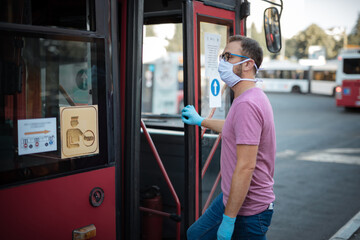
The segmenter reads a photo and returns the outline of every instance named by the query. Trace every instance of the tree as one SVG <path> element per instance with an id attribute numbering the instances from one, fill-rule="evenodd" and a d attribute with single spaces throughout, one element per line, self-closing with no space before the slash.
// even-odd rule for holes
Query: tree
<path id="1" fill-rule="evenodd" d="M 259 45 L 262 47 L 264 56 L 268 56 L 272 54 L 268 51 L 266 46 L 265 37 L 264 28 L 262 27 L 259 33 L 256 28 L 255 23 L 252 23 L 249 31 L 249 29 L 248 28 L 248 32 L 250 31 L 250 37 L 255 40 L 258 41 Z"/>
<path id="2" fill-rule="evenodd" d="M 182 25 L 180 24 L 175 24 L 175 32 L 174 36 L 170 41 L 169 39 L 169 44 L 167 48 L 167 51 L 172 52 L 181 52 L 183 51 L 182 46 Z"/>
<path id="3" fill-rule="evenodd" d="M 339 49 L 341 45 L 336 43 L 336 40 L 331 36 L 325 33 L 325 31 L 315 24 L 309 25 L 309 27 L 292 38 L 286 41 L 286 49 L 285 53 L 288 58 L 294 56 L 299 59 L 308 57 L 308 52 L 309 46 L 316 45 L 324 46 L 327 54 L 327 58 L 335 58 L 338 54 Z"/>
<path id="4" fill-rule="evenodd" d="M 356 23 L 348 37 L 348 44 L 355 45 L 360 45 L 360 12 L 358 15 L 358 18 Z"/>

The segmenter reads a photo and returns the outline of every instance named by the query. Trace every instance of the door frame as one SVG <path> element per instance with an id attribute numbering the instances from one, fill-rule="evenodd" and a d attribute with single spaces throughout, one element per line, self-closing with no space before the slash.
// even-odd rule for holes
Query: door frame
<path id="1" fill-rule="evenodd" d="M 184 67 L 184 105 L 194 105 L 195 109 L 199 112 L 200 94 L 200 57 L 199 43 L 200 20 L 211 20 L 210 23 L 232 24 L 233 31 L 229 34 L 244 34 L 245 21 L 240 19 L 240 7 L 243 0 L 238 1 L 234 1 L 233 5 L 224 5 L 209 1 L 198 2 L 188 0 L 184 1 L 183 14 Z M 199 218 L 200 214 L 200 200 L 199 196 L 201 176 L 201 171 L 199 162 L 201 149 L 200 144 L 200 135 L 201 127 L 185 125 L 184 129 L 185 133 L 185 184 L 188 188 L 185 191 L 185 201 L 184 205 L 186 212 L 184 217 L 185 227 L 188 228 L 193 222 Z"/>

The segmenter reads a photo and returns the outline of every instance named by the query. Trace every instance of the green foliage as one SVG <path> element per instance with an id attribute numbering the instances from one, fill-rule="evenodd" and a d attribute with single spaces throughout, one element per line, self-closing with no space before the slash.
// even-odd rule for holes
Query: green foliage
<path id="1" fill-rule="evenodd" d="M 315 24 L 309 25 L 309 27 L 292 38 L 286 41 L 286 46 L 285 55 L 290 58 L 290 57 L 294 56 L 299 59 L 308 57 L 308 52 L 309 46 L 315 45 L 324 46 L 326 50 L 327 56 L 328 59 L 335 58 L 338 54 L 338 52 L 342 45 L 343 44 L 338 44 L 334 38 L 325 33 L 325 31 Z"/>
<path id="2" fill-rule="evenodd" d="M 358 18 L 355 25 L 352 30 L 348 37 L 348 44 L 355 45 L 360 45 L 360 12 L 358 15 Z"/>
<path id="3" fill-rule="evenodd" d="M 265 35 L 263 26 L 260 30 L 260 32 L 258 32 L 254 23 L 252 23 L 250 29 L 247 30 L 251 38 L 256 40 L 262 48 L 263 50 L 264 57 L 266 56 L 270 56 L 272 59 L 275 55 L 276 57 L 276 54 L 274 54 L 268 51 L 267 48 L 265 40 Z"/>
<path id="4" fill-rule="evenodd" d="M 146 29 L 146 34 L 145 32 L 146 37 L 154 37 L 155 35 L 153 27 L 153 25 L 148 25 L 144 28 Z"/>
<path id="5" fill-rule="evenodd" d="M 169 39 L 169 44 L 167 48 L 167 51 L 172 52 L 181 52 L 183 51 L 182 46 L 183 42 L 182 35 L 182 24 L 175 24 L 175 32 L 174 36 L 170 41 Z"/>

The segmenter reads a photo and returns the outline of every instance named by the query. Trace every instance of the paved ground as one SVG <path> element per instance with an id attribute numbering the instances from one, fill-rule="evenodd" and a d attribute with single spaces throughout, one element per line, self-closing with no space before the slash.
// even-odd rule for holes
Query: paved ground
<path id="1" fill-rule="evenodd" d="M 275 176 L 275 192 L 277 197 L 274 216 L 271 228 L 268 234 L 268 240 L 295 240 L 300 239 L 315 240 L 328 239 L 353 217 L 360 209 L 360 111 L 349 112 L 335 106 L 334 98 L 329 97 L 292 94 L 274 94 L 268 94 L 274 109 L 277 137 L 277 156 Z"/>

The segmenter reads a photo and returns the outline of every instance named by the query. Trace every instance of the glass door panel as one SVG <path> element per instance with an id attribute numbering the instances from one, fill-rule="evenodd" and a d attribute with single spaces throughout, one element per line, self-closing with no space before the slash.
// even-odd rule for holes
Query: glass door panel
<path id="1" fill-rule="evenodd" d="M 195 51 L 197 52 L 196 67 L 195 76 L 198 92 L 197 96 L 198 110 L 203 118 L 225 119 L 231 103 L 231 92 L 221 80 L 217 71 L 218 63 L 218 57 L 224 49 L 230 35 L 233 35 L 234 30 L 235 12 L 195 3 L 196 15 L 196 40 Z M 220 185 L 220 162 L 221 140 L 221 135 L 208 129 L 200 129 L 199 140 L 197 143 L 199 144 L 198 175 L 199 186 L 197 190 L 198 197 L 197 200 L 198 211 L 200 216 L 215 197 L 221 192 Z"/>

